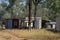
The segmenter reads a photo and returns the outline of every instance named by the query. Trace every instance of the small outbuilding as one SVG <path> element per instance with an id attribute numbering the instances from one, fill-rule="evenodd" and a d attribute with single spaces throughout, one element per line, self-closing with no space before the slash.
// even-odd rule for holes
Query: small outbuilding
<path id="1" fill-rule="evenodd" d="M 8 29 L 18 28 L 22 29 L 29 28 L 28 23 L 28 19 L 29 21 L 28 17 L 24 17 L 26 18 L 14 19 L 6 19 L 5 28 Z M 37 29 L 41 29 L 42 27 L 42 18 L 40 17 L 36 17 L 35 24 L 34 21 L 34 17 L 31 17 L 31 27 Z"/>
<path id="2" fill-rule="evenodd" d="M 6 19 L 6 24 L 5 25 L 6 29 L 18 28 L 19 28 L 19 19 Z"/>
<path id="3" fill-rule="evenodd" d="M 49 22 L 47 28 L 48 29 L 52 29 L 50 30 L 54 29 L 55 31 L 56 26 L 56 22 Z"/>
<path id="4" fill-rule="evenodd" d="M 34 22 L 34 17 L 31 17 L 31 27 L 37 29 L 41 29 L 42 27 L 42 17 L 36 17 L 36 20 Z M 27 18 L 26 16 L 25 21 L 28 28 L 28 17 Z"/>

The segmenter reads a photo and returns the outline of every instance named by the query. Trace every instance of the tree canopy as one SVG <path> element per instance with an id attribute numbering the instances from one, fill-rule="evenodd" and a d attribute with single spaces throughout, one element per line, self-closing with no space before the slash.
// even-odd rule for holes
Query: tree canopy
<path id="1" fill-rule="evenodd" d="M 50 20 L 55 21 L 56 20 L 56 17 L 60 16 L 59 12 L 60 13 L 60 0 L 32 0 L 32 14 L 34 16 L 35 15 L 35 16 L 42 16 L 43 17 L 43 19 L 46 19 L 46 18 Z M 29 8 L 28 8 L 28 3 L 30 2 L 28 0 L 1 0 L 1 3 L 0 3 L 0 13 L 1 15 L 5 15 L 6 12 L 10 15 L 11 14 L 11 16 L 13 16 L 13 17 L 17 17 L 17 18 L 24 17 L 28 16 L 28 13 L 30 13 L 28 12 L 29 10 L 28 10 Z M 5 13 L 1 13 L 3 10 Z M 43 11 L 43 10 L 45 10 Z M 7 11 L 5 12 L 5 11 Z"/>

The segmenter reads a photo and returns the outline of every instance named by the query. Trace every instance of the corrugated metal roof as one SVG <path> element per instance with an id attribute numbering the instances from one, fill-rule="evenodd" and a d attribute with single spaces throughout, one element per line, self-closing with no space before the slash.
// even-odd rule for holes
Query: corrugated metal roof
<path id="1" fill-rule="evenodd" d="M 50 22 L 50 24 L 56 24 L 56 22 Z"/>

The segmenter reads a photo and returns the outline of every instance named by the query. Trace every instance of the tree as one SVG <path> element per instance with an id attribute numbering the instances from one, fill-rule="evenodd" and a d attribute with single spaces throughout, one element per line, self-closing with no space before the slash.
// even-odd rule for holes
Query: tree
<path id="1" fill-rule="evenodd" d="M 60 0 L 46 0 L 45 6 L 48 10 L 49 8 L 48 14 L 49 13 L 50 15 L 51 13 L 50 18 L 53 22 L 54 21 L 56 20 L 56 16 L 57 18 L 60 14 L 59 15 L 60 11 L 59 12 L 60 8 Z M 50 11 L 50 13 L 49 12 Z"/>
<path id="2" fill-rule="evenodd" d="M 37 7 L 41 0 L 33 0 L 34 6 L 35 6 L 34 17 L 36 17 L 37 9 Z"/>
<path id="3" fill-rule="evenodd" d="M 37 11 L 37 7 L 41 0 L 32 0 L 35 7 L 34 12 L 34 25 L 36 22 L 36 17 Z"/>
<path id="4" fill-rule="evenodd" d="M 32 4 L 32 0 L 29 0 L 29 29 L 31 29 L 31 12 Z"/>
<path id="5" fill-rule="evenodd" d="M 15 4 L 13 3 L 17 0 L 9 0 L 9 4 L 7 8 L 6 7 L 7 12 L 10 8 L 11 14 L 11 18 L 13 18 L 13 10 L 12 6 Z"/>
<path id="6" fill-rule="evenodd" d="M 27 8 L 24 7 L 27 6 L 23 3 L 26 1 L 22 0 L 24 1 L 19 0 L 21 1 L 16 0 L 16 1 L 13 7 L 13 11 L 14 15 L 18 18 L 22 18 L 26 16 L 25 15 L 27 14 Z"/>
<path id="7" fill-rule="evenodd" d="M 18 18 L 26 16 L 24 15 L 25 13 L 24 14 L 25 10 L 25 6 L 24 1 L 26 0 L 14 0 L 16 1 L 12 3 L 6 8 L 8 12 L 9 10 L 11 12 L 11 16 L 14 17 Z M 9 2 L 10 2 L 10 1 L 9 0 Z M 12 6 L 11 7 L 11 5 L 12 5 Z"/>
<path id="8" fill-rule="evenodd" d="M 1 20 L 6 11 L 5 10 L 6 6 L 7 8 L 7 3 L 4 2 L 6 1 L 0 1 L 3 3 L 0 3 L 0 18 Z"/>

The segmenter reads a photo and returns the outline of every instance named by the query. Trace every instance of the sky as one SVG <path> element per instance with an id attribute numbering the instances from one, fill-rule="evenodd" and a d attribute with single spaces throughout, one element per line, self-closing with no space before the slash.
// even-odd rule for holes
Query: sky
<path id="1" fill-rule="evenodd" d="M 4 1 L 6 0 L 0 0 L 0 5 L 2 2 L 3 1 L 8 4 L 6 5 L 10 5 L 9 4 L 8 0 Z M 20 2 L 20 4 L 24 4 L 25 5 L 26 4 L 25 0 L 24 2 Z"/>
<path id="2" fill-rule="evenodd" d="M 8 0 L 5 1 L 6 0 L 0 0 L 0 5 L 3 1 L 8 5 L 9 5 L 9 4 Z"/>
<path id="3" fill-rule="evenodd" d="M 24 2 L 20 2 L 20 4 L 24 4 L 25 5 L 26 4 L 25 0 Z"/>
<path id="4" fill-rule="evenodd" d="M 1 2 L 1 0 L 0 0 L 0 4 Z"/>

